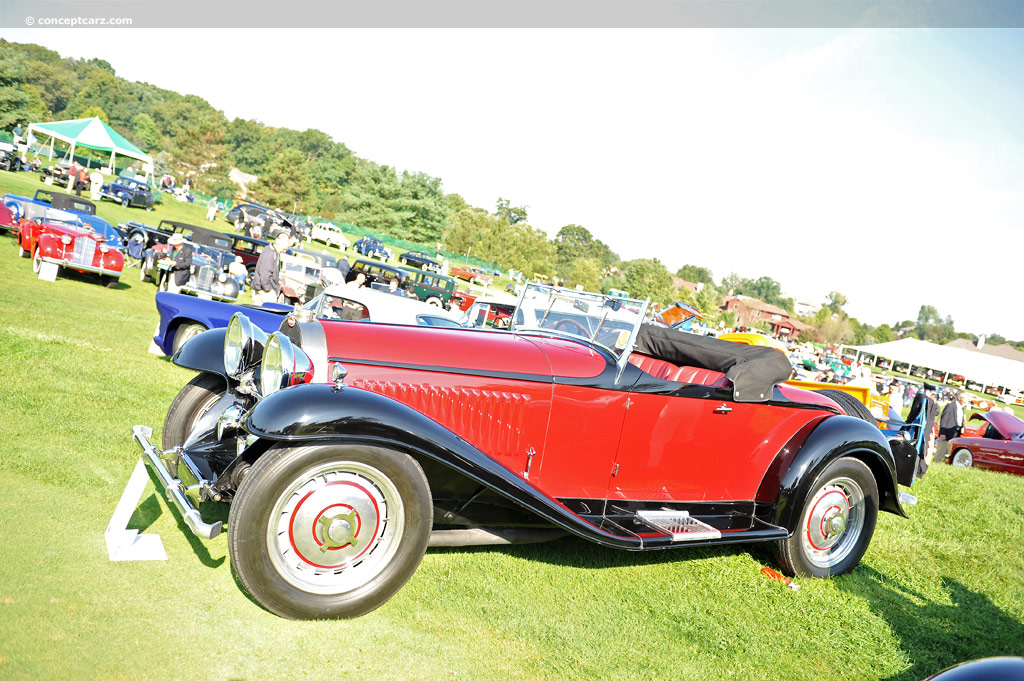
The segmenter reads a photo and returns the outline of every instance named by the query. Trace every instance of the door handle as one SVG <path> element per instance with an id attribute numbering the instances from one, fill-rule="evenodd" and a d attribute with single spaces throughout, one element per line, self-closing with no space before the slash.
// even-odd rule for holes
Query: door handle
<path id="1" fill-rule="evenodd" d="M 719 414 L 728 414 L 733 410 L 724 403 L 718 407 L 714 411 L 714 413 Z"/>

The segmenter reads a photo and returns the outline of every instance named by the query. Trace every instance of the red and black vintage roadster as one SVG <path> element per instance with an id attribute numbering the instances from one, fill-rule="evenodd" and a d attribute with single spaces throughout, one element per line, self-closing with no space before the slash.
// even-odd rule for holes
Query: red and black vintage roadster
<path id="1" fill-rule="evenodd" d="M 523 290 L 509 331 L 428 328 L 319 319 L 313 307 L 290 316 L 269 336 L 236 313 L 227 328 L 207 331 L 190 340 L 174 355 L 174 363 L 200 372 L 176 397 L 163 424 L 162 451 L 149 441 L 153 430 L 137 425 L 132 432 L 186 523 L 200 537 L 213 538 L 223 527 L 200 516 L 200 501 L 230 501 L 227 535 L 232 564 L 243 585 L 256 600 L 274 613 L 291 618 L 354 617 L 387 601 L 414 573 L 427 547 L 541 541 L 569 533 L 618 550 L 653 550 L 695 545 L 769 541 L 782 568 L 792 574 L 823 577 L 848 572 L 858 564 L 872 537 L 878 510 L 904 515 L 897 484 L 911 484 L 916 457 L 912 444 L 897 437 L 888 442 L 873 422 L 846 413 L 830 396 L 780 385 L 791 374 L 787 358 L 773 348 L 745 346 L 643 324 L 647 303 L 530 284 Z"/>

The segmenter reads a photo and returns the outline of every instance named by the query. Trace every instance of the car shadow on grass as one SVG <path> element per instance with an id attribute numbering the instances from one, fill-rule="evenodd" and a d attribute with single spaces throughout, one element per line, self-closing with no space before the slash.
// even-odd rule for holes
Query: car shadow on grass
<path id="1" fill-rule="evenodd" d="M 178 531 L 186 538 L 197 557 L 205 567 L 216 568 L 222 565 L 227 558 L 224 556 L 214 559 L 201 539 L 195 536 L 185 523 L 181 515 L 176 509 L 172 509 L 171 515 L 175 520 Z M 225 503 L 206 502 L 200 505 L 200 513 L 204 522 L 211 523 L 219 520 L 223 522 L 226 530 L 229 506 Z M 147 466 L 147 472 L 157 491 L 166 500 L 166 490 L 156 475 Z M 148 499 L 136 510 L 136 514 L 150 500 Z M 160 506 L 158 502 L 157 507 L 157 517 L 160 513 Z M 155 521 L 156 517 L 152 517 L 149 522 Z M 150 497 L 155 501 L 155 494 Z"/>
<path id="2" fill-rule="evenodd" d="M 1024 624 L 1003 611 L 984 594 L 971 589 L 953 577 L 946 576 L 941 579 L 941 587 L 949 598 L 931 598 L 906 587 L 866 565 L 861 565 L 852 574 L 836 579 L 840 588 L 867 601 L 873 612 L 886 621 L 893 634 L 897 637 L 910 663 L 909 667 L 890 677 L 885 681 L 918 681 L 960 662 L 987 657 L 1013 655 L 1024 656 Z"/>
<path id="3" fill-rule="evenodd" d="M 727 546 L 679 547 L 683 550 L 627 551 L 602 546 L 573 536 L 564 536 L 545 543 L 533 543 L 455 547 L 435 547 L 428 549 L 428 553 L 471 553 L 488 552 L 503 553 L 527 560 L 583 569 L 606 569 L 632 566 L 687 562 L 693 560 L 703 560 L 717 556 L 735 553 L 750 553 L 750 546 Z"/>

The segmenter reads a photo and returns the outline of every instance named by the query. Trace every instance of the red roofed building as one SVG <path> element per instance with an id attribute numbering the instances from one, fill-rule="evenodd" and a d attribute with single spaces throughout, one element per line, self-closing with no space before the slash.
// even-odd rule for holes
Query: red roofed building
<path id="1" fill-rule="evenodd" d="M 763 322 L 770 325 L 772 335 L 784 338 L 795 338 L 801 331 L 814 328 L 790 318 L 790 313 L 779 307 L 758 299 L 742 295 L 737 295 L 726 300 L 724 308 L 726 312 L 733 312 L 736 316 L 736 322 L 738 326 L 752 326 L 757 322 Z"/>

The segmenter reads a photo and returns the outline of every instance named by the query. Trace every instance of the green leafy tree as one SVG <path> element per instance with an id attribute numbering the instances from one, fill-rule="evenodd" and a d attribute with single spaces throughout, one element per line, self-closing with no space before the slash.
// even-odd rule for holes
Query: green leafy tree
<path id="1" fill-rule="evenodd" d="M 637 259 L 626 262 L 623 269 L 625 276 L 627 289 L 634 298 L 641 298 L 650 297 L 653 302 L 666 303 L 671 298 L 672 288 L 672 276 L 665 266 L 657 258 L 651 259 Z"/>
<path id="2" fill-rule="evenodd" d="M 677 271 L 676 276 L 690 282 L 699 283 L 703 283 L 706 285 L 714 286 L 714 282 L 711 271 L 707 268 L 686 264 Z"/>
<path id="3" fill-rule="evenodd" d="M 895 338 L 892 330 L 887 324 L 883 324 L 875 328 L 873 335 L 875 342 L 880 343 L 884 343 L 892 341 Z"/>
<path id="4" fill-rule="evenodd" d="M 568 274 L 569 282 L 573 286 L 581 284 L 586 291 L 599 291 L 601 280 L 601 267 L 599 262 L 591 258 L 580 258 L 573 262 Z"/>
<path id="5" fill-rule="evenodd" d="M 4 45 L 0 47 L 0 128 L 7 129 L 18 123 L 26 124 L 31 122 L 29 109 L 30 97 L 22 87 L 26 72 L 26 59 L 15 49 Z"/>
<path id="6" fill-rule="evenodd" d="M 160 133 L 152 117 L 145 113 L 140 111 L 132 120 L 132 124 L 131 131 L 136 141 L 145 149 L 156 149 L 160 142 Z"/>
<path id="7" fill-rule="evenodd" d="M 105 111 L 97 105 L 90 105 L 83 110 L 79 115 L 82 118 L 98 118 L 103 122 L 109 124 L 109 119 Z"/>
<path id="8" fill-rule="evenodd" d="M 500 218 L 505 219 L 509 224 L 514 225 L 522 222 L 526 222 L 528 218 L 527 213 L 528 206 L 510 206 L 510 200 L 499 197 L 496 203 L 496 215 Z"/>
<path id="9" fill-rule="evenodd" d="M 253 193 L 271 206 L 281 208 L 290 212 L 295 201 L 303 201 L 309 194 L 312 188 L 312 184 L 307 168 L 303 163 L 301 153 L 294 149 L 284 149 L 272 160 L 259 180 L 252 188 Z"/>
<path id="10" fill-rule="evenodd" d="M 835 314 L 840 314 L 843 312 L 843 308 L 848 301 L 846 296 L 836 291 L 831 291 L 828 295 L 826 301 L 826 306 Z"/>

